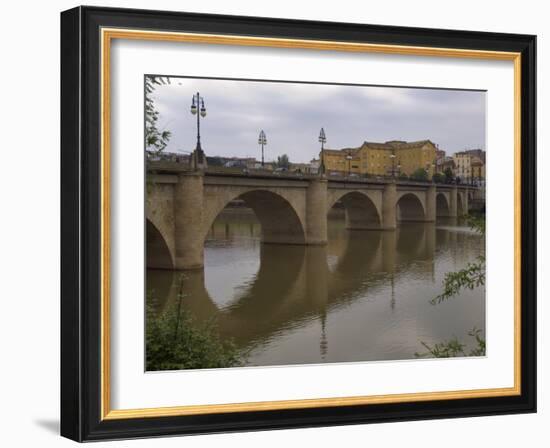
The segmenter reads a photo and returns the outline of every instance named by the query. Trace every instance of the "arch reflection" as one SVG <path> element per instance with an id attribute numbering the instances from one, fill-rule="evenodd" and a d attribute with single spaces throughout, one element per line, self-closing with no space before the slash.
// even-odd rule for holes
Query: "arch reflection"
<path id="1" fill-rule="evenodd" d="M 221 335 L 234 340 L 239 347 L 248 348 L 257 347 L 317 323 L 320 338 L 318 354 L 321 358 L 326 357 L 330 343 L 330 334 L 326 328 L 328 316 L 351 307 L 357 302 L 382 297 L 391 307 L 396 307 L 395 283 L 412 272 L 430 279 L 433 275 L 433 262 L 436 246 L 436 231 L 434 225 L 418 223 L 400 227 L 397 232 L 379 231 L 366 232 L 346 229 L 344 220 L 333 220 L 330 227 L 330 238 L 327 246 L 253 244 L 247 248 L 247 256 L 259 257 L 259 267 L 254 274 L 246 273 L 241 283 L 237 282 L 230 288 L 231 301 L 220 300 L 215 289 L 207 288 L 205 275 L 212 266 L 207 254 L 205 270 L 178 272 L 165 271 L 161 276 L 157 271 L 149 271 L 148 285 L 159 297 L 159 310 L 167 309 L 176 301 L 180 289 L 183 297 L 183 305 L 199 322 L 215 318 Z M 211 244 L 207 244 L 206 252 L 212 253 L 212 259 L 217 260 L 215 255 L 220 249 L 216 235 L 221 238 L 229 237 L 232 242 L 246 237 L 250 241 L 258 241 L 258 230 L 238 220 L 235 226 L 220 224 L 210 233 Z M 228 267 L 238 279 L 242 273 L 237 263 Z M 171 284 L 169 288 L 155 289 L 156 283 Z"/>

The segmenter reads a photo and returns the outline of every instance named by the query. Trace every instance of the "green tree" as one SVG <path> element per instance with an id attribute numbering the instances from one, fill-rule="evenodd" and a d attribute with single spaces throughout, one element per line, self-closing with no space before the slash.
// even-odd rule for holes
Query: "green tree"
<path id="1" fill-rule="evenodd" d="M 444 171 L 445 181 L 446 183 L 450 183 L 453 181 L 454 177 L 454 175 L 452 169 L 449 167 L 447 167 Z"/>
<path id="2" fill-rule="evenodd" d="M 441 173 L 435 173 L 432 178 L 433 182 L 436 183 L 443 183 L 445 180 L 445 175 Z"/>
<path id="3" fill-rule="evenodd" d="M 218 157 L 208 157 L 207 155 L 207 165 L 211 167 L 222 167 L 224 164 L 222 160 Z"/>
<path id="4" fill-rule="evenodd" d="M 277 157 L 276 167 L 280 168 L 290 169 L 290 162 L 289 158 L 287 154 L 283 154 L 283 155 Z"/>
<path id="5" fill-rule="evenodd" d="M 158 125 L 159 113 L 156 109 L 153 96 L 156 86 L 170 84 L 170 77 L 152 76 L 145 76 L 145 146 L 147 154 L 151 155 L 160 153 L 166 148 L 171 136 L 171 132 L 167 130 L 159 130 Z"/>
<path id="6" fill-rule="evenodd" d="M 415 170 L 410 177 L 412 180 L 421 181 L 427 181 L 428 177 L 427 171 L 426 170 L 422 168 L 419 168 Z"/>

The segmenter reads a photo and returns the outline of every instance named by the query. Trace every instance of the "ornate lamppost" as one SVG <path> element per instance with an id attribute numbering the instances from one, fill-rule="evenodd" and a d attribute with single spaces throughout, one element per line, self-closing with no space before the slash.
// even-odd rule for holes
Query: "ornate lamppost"
<path id="1" fill-rule="evenodd" d="M 321 144 L 321 151 L 325 150 L 324 149 L 324 143 L 326 143 L 326 137 L 325 133 L 324 128 L 321 128 L 319 136 L 319 139 L 318 139 Z"/>
<path id="2" fill-rule="evenodd" d="M 324 143 L 325 145 L 327 139 L 325 133 L 324 128 L 321 128 L 318 140 L 321 144 L 320 163 L 319 170 L 319 174 L 323 175 L 325 171 L 324 158 Z"/>
<path id="3" fill-rule="evenodd" d="M 258 144 L 261 145 L 261 154 L 262 154 L 261 159 L 261 163 L 262 169 L 264 166 L 264 145 L 268 144 L 267 143 L 266 135 L 264 131 L 262 130 L 261 129 L 258 139 Z"/>
<path id="4" fill-rule="evenodd" d="M 195 169 L 206 165 L 206 160 L 204 152 L 201 147 L 200 134 L 200 117 L 204 118 L 206 115 L 206 110 L 203 98 L 198 91 L 192 98 L 192 104 L 190 110 L 192 114 L 197 116 L 197 142 L 195 150 L 193 156 L 193 164 Z"/>

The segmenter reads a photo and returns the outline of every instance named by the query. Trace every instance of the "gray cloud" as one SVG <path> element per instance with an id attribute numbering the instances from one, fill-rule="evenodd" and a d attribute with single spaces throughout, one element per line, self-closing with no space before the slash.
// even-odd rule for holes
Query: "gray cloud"
<path id="1" fill-rule="evenodd" d="M 203 148 L 208 156 L 261 156 L 257 141 L 259 131 L 263 128 L 267 135 L 266 159 L 271 160 L 284 153 L 288 154 L 292 162 L 306 162 L 317 156 L 320 148 L 317 139 L 321 126 L 326 130 L 327 140 L 326 148 L 358 147 L 363 141 L 412 140 L 430 139 L 450 154 L 468 148 L 485 148 L 485 92 L 390 87 L 326 85 L 270 82 L 172 78 L 171 84 L 157 87 L 154 96 L 156 106 L 160 114 L 159 125 L 173 133 L 167 150 L 173 152 L 191 152 L 196 145 L 196 117 L 190 114 L 191 96 L 198 91 L 204 96 L 208 116 L 201 120 L 201 140 Z"/>

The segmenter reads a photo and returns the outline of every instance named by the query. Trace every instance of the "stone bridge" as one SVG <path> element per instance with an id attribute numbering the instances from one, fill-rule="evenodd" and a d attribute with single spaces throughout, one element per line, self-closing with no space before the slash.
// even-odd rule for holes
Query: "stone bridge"
<path id="1" fill-rule="evenodd" d="M 327 244 L 327 214 L 337 202 L 345 208 L 347 229 L 395 230 L 398 221 L 434 222 L 437 216 L 455 217 L 467 214 L 469 198 L 473 195 L 473 187 L 428 183 L 381 181 L 362 179 L 324 178 L 317 176 L 280 175 L 263 173 L 241 174 L 208 171 L 191 171 L 173 165 L 169 167 L 158 166 L 148 172 L 146 207 L 147 231 L 147 267 L 182 270 L 203 267 L 203 245 L 208 232 L 219 213 L 232 201 L 239 199 L 252 209 L 260 222 L 262 230 L 262 242 L 279 244 L 322 245 Z"/>

